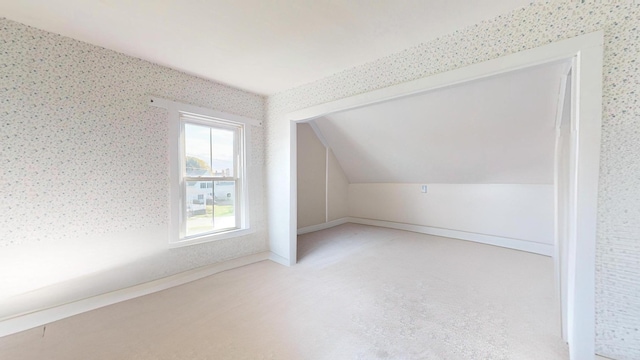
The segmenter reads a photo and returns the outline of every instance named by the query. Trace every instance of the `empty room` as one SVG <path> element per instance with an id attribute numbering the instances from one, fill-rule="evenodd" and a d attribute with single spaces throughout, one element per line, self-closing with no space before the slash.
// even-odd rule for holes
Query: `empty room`
<path id="1" fill-rule="evenodd" d="M 25 0 L 0 3 L 0 359 L 640 359 L 640 70 L 640 5 L 631 0 L 614 2 L 517 0 L 365 2 L 353 1 L 217 1 Z"/>

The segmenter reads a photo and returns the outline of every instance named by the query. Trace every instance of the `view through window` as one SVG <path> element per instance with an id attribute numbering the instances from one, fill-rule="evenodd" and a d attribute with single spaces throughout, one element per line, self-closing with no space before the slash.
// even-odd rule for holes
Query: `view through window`
<path id="1" fill-rule="evenodd" d="M 242 163 L 241 145 L 242 125 L 190 115 L 182 114 L 181 118 L 183 125 L 183 140 L 184 150 L 182 179 L 184 206 L 182 228 L 183 238 L 187 238 L 241 228 L 240 209 Z"/>

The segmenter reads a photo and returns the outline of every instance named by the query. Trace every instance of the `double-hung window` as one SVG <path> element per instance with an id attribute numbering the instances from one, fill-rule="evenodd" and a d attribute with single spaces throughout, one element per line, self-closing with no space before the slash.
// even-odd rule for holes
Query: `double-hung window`
<path id="1" fill-rule="evenodd" d="M 170 219 L 169 244 L 173 247 L 201 243 L 226 238 L 241 236 L 252 232 L 249 223 L 249 201 L 246 160 L 249 156 L 250 148 L 246 140 L 249 136 L 250 125 L 262 126 L 260 121 L 235 115 L 175 102 L 151 96 L 151 105 L 167 109 L 169 113 L 169 152 L 171 185 L 170 190 Z"/>
<path id="2" fill-rule="evenodd" d="M 181 184 L 183 212 L 180 227 L 180 238 L 185 240 L 228 231 L 242 229 L 244 161 L 243 150 L 243 125 L 191 114 L 180 113 L 183 152 L 181 158 Z"/>

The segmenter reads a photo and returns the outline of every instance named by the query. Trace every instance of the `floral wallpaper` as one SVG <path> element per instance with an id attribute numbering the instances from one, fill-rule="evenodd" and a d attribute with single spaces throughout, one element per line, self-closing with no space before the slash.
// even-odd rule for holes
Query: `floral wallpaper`
<path id="1" fill-rule="evenodd" d="M 255 125 L 252 129 L 252 157 L 249 161 L 253 235 L 170 250 L 167 245 L 169 199 L 167 111 L 148 105 L 148 95 L 154 95 L 263 121 L 265 98 L 108 50 L 0 18 L 0 200 L 0 298 L 79 277 L 119 268 L 123 275 L 119 282 L 102 288 L 104 292 L 159 278 L 219 261 L 267 250 L 265 213 L 263 207 L 264 129 Z M 37 266 L 47 269 L 28 277 L 20 275 Z M 105 254 L 113 254 L 121 259 L 110 260 Z"/>
<path id="2" fill-rule="evenodd" d="M 267 104 L 267 168 L 270 188 L 275 179 L 270 170 L 287 171 L 288 150 L 282 147 L 289 137 L 289 124 L 284 115 L 289 112 L 477 63 L 520 51 L 599 30 L 605 32 L 602 148 L 598 224 L 596 306 L 596 347 L 599 354 L 618 359 L 640 359 L 640 246 L 640 3 L 631 0 L 605 1 L 538 1 L 529 6 L 374 61 L 297 88 L 269 97 Z M 287 211 L 270 202 L 270 212 Z"/>
<path id="3" fill-rule="evenodd" d="M 559 1 L 541 2 L 315 82 L 269 97 L 267 104 L 267 128 L 252 128 L 253 160 L 251 181 L 253 235 L 171 250 L 162 249 L 167 240 L 161 236 L 168 223 L 168 193 L 166 112 L 147 106 L 146 96 L 150 94 L 262 120 L 265 101 L 262 97 L 0 18 L 0 235 L 0 295 L 5 283 L 30 281 L 34 288 L 72 279 L 56 276 L 57 267 L 49 267 L 46 280 L 14 278 L 47 258 L 49 248 L 68 254 L 84 250 L 83 243 L 102 250 L 124 238 L 156 247 L 140 263 L 122 265 L 123 273 L 131 276 L 113 286 L 120 288 L 223 260 L 266 250 L 266 213 L 287 213 L 287 203 L 270 187 L 271 202 L 263 201 L 263 167 L 265 163 L 271 186 L 276 179 L 288 178 L 288 131 L 287 112 L 435 74 L 597 30 L 605 30 L 603 121 L 596 284 L 596 352 L 617 359 L 640 359 L 640 157 L 640 4 L 632 0 L 593 1 Z M 37 250 L 40 258 L 13 260 L 22 249 Z M 156 233 L 160 237 L 140 240 L 131 234 Z M 88 260 L 79 276 L 97 271 Z M 272 221 L 271 236 L 288 227 L 275 227 Z M 79 255 L 92 259 L 97 255 L 89 252 Z M 80 244 L 77 248 L 61 247 L 68 243 Z"/>

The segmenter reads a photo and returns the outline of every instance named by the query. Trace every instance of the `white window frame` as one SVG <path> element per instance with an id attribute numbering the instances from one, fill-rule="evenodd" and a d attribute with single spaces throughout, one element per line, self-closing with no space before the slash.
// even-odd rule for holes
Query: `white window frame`
<path id="1" fill-rule="evenodd" d="M 235 211 L 235 227 L 209 231 L 201 234 L 187 235 L 187 210 L 183 208 L 180 213 L 180 241 L 186 241 L 220 233 L 238 230 L 246 228 L 245 223 L 246 218 L 243 214 L 244 208 L 244 180 L 245 176 L 244 139 L 245 125 L 230 122 L 194 114 L 183 112 L 179 112 L 181 125 L 180 146 L 180 160 L 181 164 L 180 168 L 179 179 L 181 190 L 181 207 L 185 207 L 185 201 L 187 198 L 187 182 L 192 181 L 200 182 L 199 187 L 206 189 L 212 188 L 214 199 L 215 197 L 215 187 L 208 187 L 212 182 L 231 181 L 235 183 L 235 197 L 234 201 Z M 234 135 L 234 147 L 233 174 L 230 176 L 189 176 L 185 173 L 186 163 L 186 146 L 185 129 L 188 123 L 212 129 L 220 129 L 232 131 Z M 215 224 L 215 215 L 213 219 Z"/>
<path id="2" fill-rule="evenodd" d="M 169 159 L 169 174 L 170 178 L 169 235 L 168 246 L 172 248 L 192 245 L 247 235 L 254 232 L 250 225 L 250 195 L 249 191 L 250 167 L 247 160 L 251 158 L 251 148 L 249 139 L 251 138 L 251 126 L 262 126 L 262 122 L 252 119 L 236 115 L 168 100 L 150 95 L 149 105 L 165 109 L 168 113 Z M 238 228 L 199 235 L 185 236 L 182 225 L 186 214 L 185 203 L 184 170 L 186 155 L 184 151 L 184 122 L 181 118 L 183 114 L 190 117 L 189 122 L 207 125 L 224 124 L 242 127 L 237 145 L 243 148 L 239 149 L 242 158 L 237 160 L 237 176 L 240 182 L 236 196 L 237 204 L 239 208 L 237 224 Z M 190 120 L 198 118 L 197 122 Z M 216 180 L 223 181 L 224 177 Z"/>

